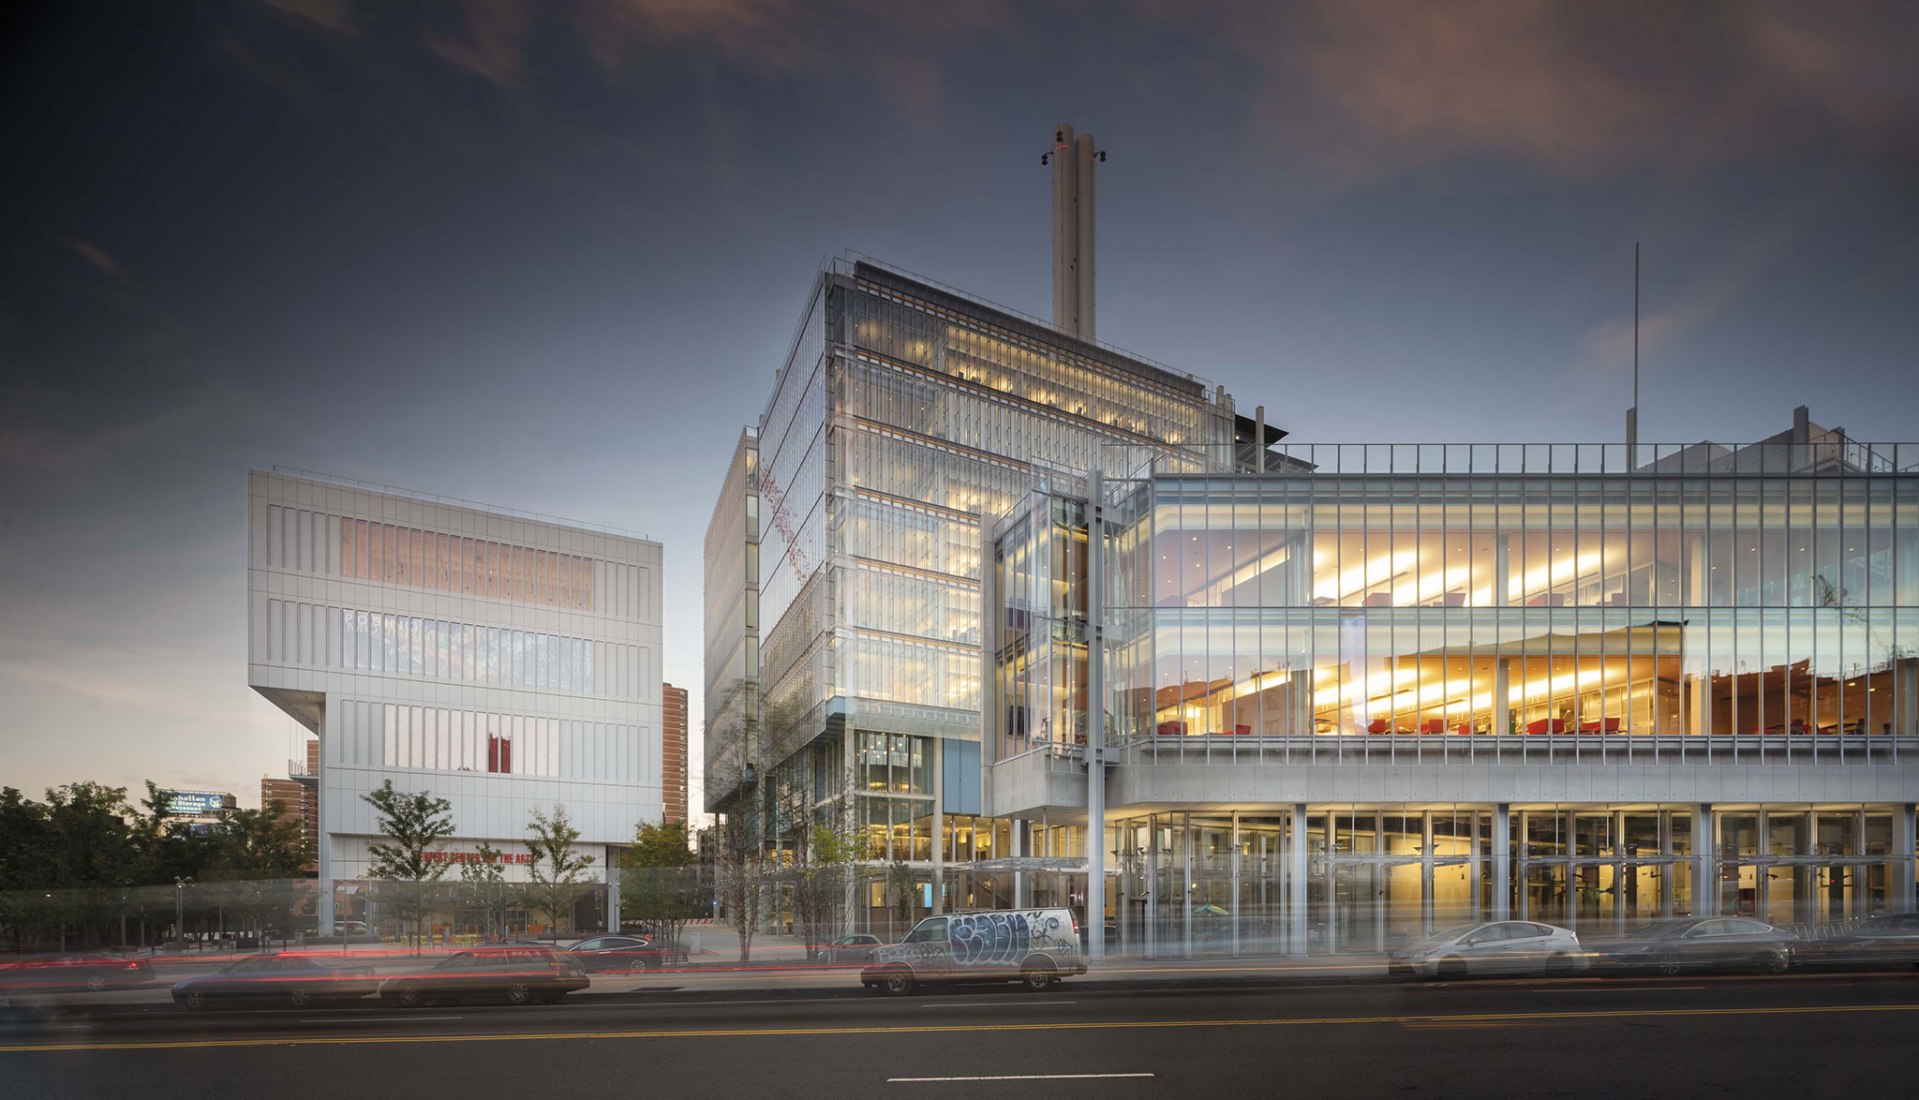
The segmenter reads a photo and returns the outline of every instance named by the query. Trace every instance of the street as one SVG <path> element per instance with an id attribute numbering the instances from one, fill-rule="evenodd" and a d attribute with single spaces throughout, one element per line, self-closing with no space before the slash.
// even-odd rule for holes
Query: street
<path id="1" fill-rule="evenodd" d="M 0 1035 L 0 1077 L 20 1096 L 341 1096 L 400 1090 L 495 1096 L 554 1089 L 663 1095 L 888 1097 L 1032 1095 L 1036 1086 L 1053 1096 L 1262 1096 L 1284 1091 L 1324 1097 L 1410 1093 L 1435 1096 L 1880 1095 L 1906 1092 L 1919 1064 L 1910 1031 L 1919 1020 L 1919 979 L 1903 973 L 1426 983 L 1305 983 L 1258 978 L 1148 983 L 1106 979 L 1064 983 L 1038 995 L 1007 987 L 950 988 L 894 1000 L 847 989 L 655 990 L 579 998 L 539 1008 L 449 1007 L 406 1013 L 376 1005 L 331 1011 L 271 1010 L 191 1014 L 158 1004 L 127 1004 L 9 1019 Z"/>

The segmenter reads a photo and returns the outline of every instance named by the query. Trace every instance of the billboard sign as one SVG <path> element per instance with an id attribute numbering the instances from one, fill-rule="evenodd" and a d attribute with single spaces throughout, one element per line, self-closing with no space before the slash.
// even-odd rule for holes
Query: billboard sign
<path id="1" fill-rule="evenodd" d="M 234 802 L 233 795 L 218 792 L 166 791 L 166 812 L 171 816 L 199 816 L 216 814 L 232 806 Z"/>

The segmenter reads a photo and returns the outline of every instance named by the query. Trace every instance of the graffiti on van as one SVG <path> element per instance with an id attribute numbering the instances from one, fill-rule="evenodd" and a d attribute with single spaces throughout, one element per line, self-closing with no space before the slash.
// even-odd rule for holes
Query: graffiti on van
<path id="1" fill-rule="evenodd" d="M 990 912 L 986 913 L 958 915 L 949 919 L 948 940 L 954 962 L 963 967 L 998 963 L 1017 964 L 1029 953 L 1032 938 L 1029 914 L 1021 912 Z"/>

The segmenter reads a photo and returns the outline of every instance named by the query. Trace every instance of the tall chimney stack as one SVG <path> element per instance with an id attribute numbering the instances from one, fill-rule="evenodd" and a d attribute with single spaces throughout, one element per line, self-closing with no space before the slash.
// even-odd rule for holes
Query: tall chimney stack
<path id="1" fill-rule="evenodd" d="M 1090 341 L 1095 339 L 1094 187 L 1095 165 L 1099 157 L 1091 134 L 1076 135 L 1070 125 L 1057 126 L 1049 158 L 1053 175 L 1053 266 L 1054 324 L 1061 331 Z"/>

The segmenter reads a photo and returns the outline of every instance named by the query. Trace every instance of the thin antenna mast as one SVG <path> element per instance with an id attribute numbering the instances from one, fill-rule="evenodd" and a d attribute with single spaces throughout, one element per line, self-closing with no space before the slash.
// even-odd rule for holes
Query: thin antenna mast
<path id="1" fill-rule="evenodd" d="M 1635 241 L 1634 268 L 1633 392 L 1632 404 L 1626 413 L 1627 470 L 1635 470 L 1637 466 L 1637 408 L 1639 401 L 1639 323 L 1640 301 L 1640 245 Z"/>

